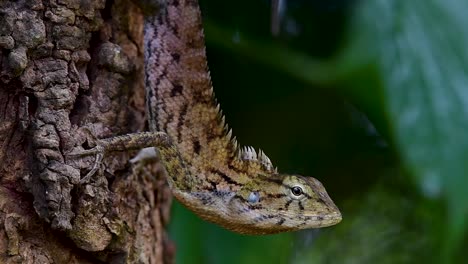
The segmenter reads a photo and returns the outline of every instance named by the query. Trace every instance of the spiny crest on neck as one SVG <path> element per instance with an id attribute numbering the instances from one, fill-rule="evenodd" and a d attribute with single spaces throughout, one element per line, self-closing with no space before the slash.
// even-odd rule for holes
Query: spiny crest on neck
<path id="1" fill-rule="evenodd" d="M 256 152 L 254 148 L 250 146 L 247 146 L 242 148 L 237 152 L 238 158 L 245 161 L 256 162 L 260 163 L 261 166 L 267 171 L 271 173 L 278 173 L 276 167 L 274 167 L 271 161 L 267 155 L 260 149 L 259 150 L 258 155 Z"/>
<path id="2" fill-rule="evenodd" d="M 195 152 L 191 142 L 205 143 L 201 148 L 211 148 L 207 153 L 224 153 L 229 157 L 227 162 L 233 161 L 239 164 L 253 165 L 258 164 L 266 173 L 276 173 L 276 170 L 267 155 L 261 150 L 257 152 L 251 147 L 241 148 L 228 125 L 213 90 L 211 75 L 207 64 L 203 30 L 200 11 L 196 1 L 182 1 L 168 0 L 168 3 L 159 16 L 148 22 L 157 26 L 148 26 L 145 36 L 147 42 L 148 66 L 146 72 L 150 81 L 147 84 L 149 91 L 154 96 L 148 95 L 149 102 L 150 125 L 155 130 L 167 132 L 177 143 L 186 145 L 179 149 L 187 150 L 184 157 L 189 163 L 193 158 Z M 182 140 L 184 130 L 197 131 L 189 133 L 190 137 Z M 195 118 L 185 118 L 194 114 Z M 189 105 L 187 99 L 191 100 Z"/>
<path id="3" fill-rule="evenodd" d="M 211 94 L 214 106 L 216 104 L 216 109 L 218 116 L 218 121 L 221 127 L 223 127 L 224 135 L 229 143 L 229 149 L 236 159 L 248 162 L 258 163 L 268 172 L 276 174 L 277 173 L 277 169 L 272 163 L 269 157 L 259 148 L 258 155 L 254 148 L 250 146 L 241 147 L 237 140 L 235 136 L 233 136 L 232 130 L 226 122 L 219 103 L 218 103 L 216 98 L 212 86 L 211 88 Z"/>

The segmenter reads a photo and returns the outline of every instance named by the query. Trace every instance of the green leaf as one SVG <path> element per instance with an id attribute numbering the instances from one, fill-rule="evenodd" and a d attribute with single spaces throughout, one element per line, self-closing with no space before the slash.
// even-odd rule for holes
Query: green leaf
<path id="1" fill-rule="evenodd" d="M 452 0 L 368 0 L 360 2 L 356 9 L 354 27 L 352 33 L 362 43 L 362 36 L 367 40 L 367 46 L 377 49 L 377 63 L 383 83 L 385 108 L 393 140 L 407 169 L 427 196 L 445 198 L 447 206 L 447 223 L 445 232 L 445 257 L 449 256 L 461 243 L 465 233 L 468 211 L 468 56 L 467 48 L 468 44 L 468 2 Z"/>

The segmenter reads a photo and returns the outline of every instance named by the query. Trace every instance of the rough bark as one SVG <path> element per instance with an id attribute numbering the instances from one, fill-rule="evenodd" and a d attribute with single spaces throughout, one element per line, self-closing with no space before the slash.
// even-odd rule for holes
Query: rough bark
<path id="1" fill-rule="evenodd" d="M 88 184 L 78 184 L 80 180 L 92 166 L 95 157 L 72 159 L 65 154 L 76 148 L 93 146 L 93 139 L 137 131 L 145 130 L 144 92 L 143 81 L 142 15 L 137 6 L 125 0 L 21 0 L 0 1 L 0 240 L 0 263 L 153 263 L 172 262 L 173 250 L 165 235 L 164 226 L 168 219 L 171 196 L 158 163 L 131 165 L 128 161 L 134 153 L 118 153 L 106 158 L 99 175 L 95 175 Z"/>

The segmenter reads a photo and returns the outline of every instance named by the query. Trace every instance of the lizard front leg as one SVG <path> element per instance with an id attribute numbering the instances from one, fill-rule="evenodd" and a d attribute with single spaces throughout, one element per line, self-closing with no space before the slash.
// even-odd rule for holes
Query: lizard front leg
<path id="1" fill-rule="evenodd" d="M 138 133 L 134 133 L 103 139 L 98 139 L 94 148 L 75 151 L 67 154 L 68 157 L 80 157 L 93 155 L 97 156 L 92 168 L 80 181 L 80 184 L 87 183 L 96 172 L 100 166 L 105 155 L 112 152 L 135 150 L 150 147 L 173 148 L 172 142 L 166 133 L 160 132 L 142 132 Z"/>

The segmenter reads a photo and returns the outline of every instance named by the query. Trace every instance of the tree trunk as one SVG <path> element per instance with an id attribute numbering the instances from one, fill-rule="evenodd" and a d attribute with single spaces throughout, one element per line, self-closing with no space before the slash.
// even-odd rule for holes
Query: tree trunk
<path id="1" fill-rule="evenodd" d="M 92 168 L 95 157 L 73 158 L 66 155 L 75 148 L 92 148 L 94 139 L 145 130 L 145 109 L 143 71 L 143 15 L 136 5 L 124 0 L 21 0 L 0 1 L 0 253 L 0 263 L 173 263 L 173 248 L 167 238 L 164 227 L 168 220 L 171 197 L 160 164 L 156 161 L 149 164 L 131 164 L 127 161 L 136 153 L 119 153 L 105 158 L 103 165 L 89 183 L 80 184 L 80 179 Z"/>

